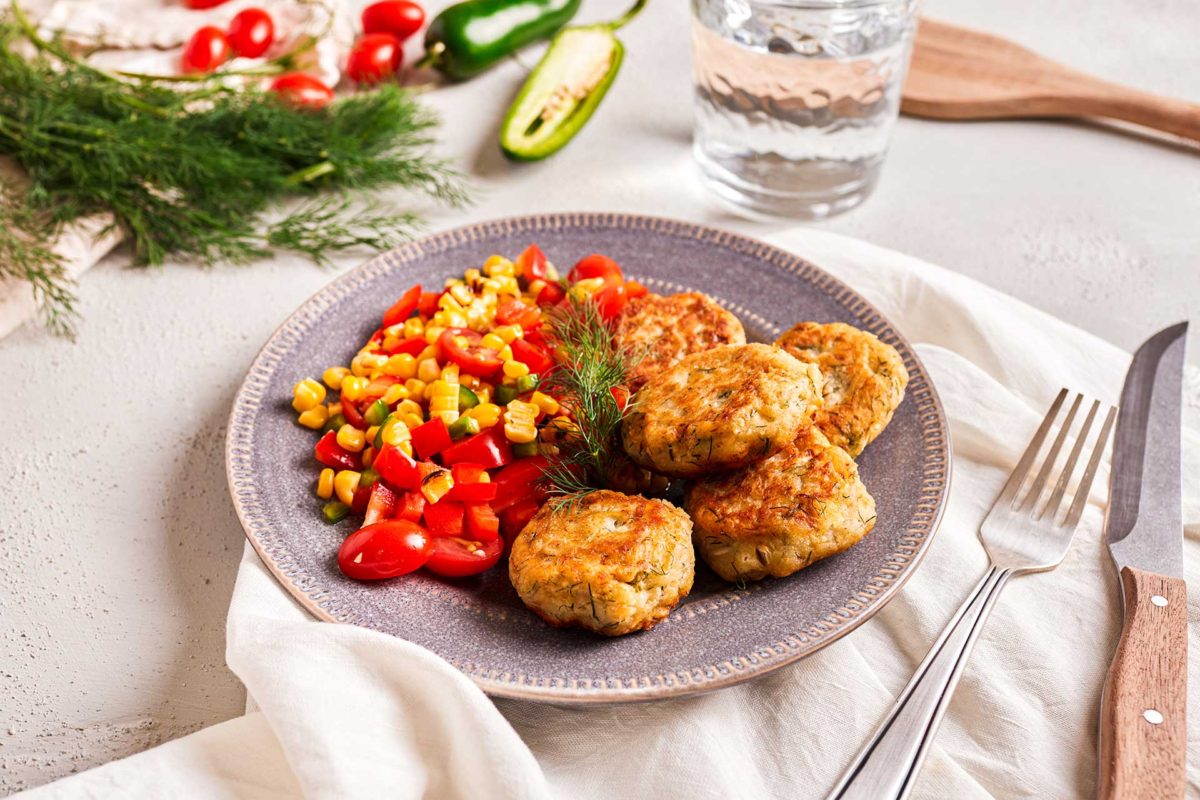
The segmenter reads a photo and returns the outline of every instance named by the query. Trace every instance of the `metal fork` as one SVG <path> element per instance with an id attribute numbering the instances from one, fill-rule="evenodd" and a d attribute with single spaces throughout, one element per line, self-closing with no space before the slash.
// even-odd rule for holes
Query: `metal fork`
<path id="1" fill-rule="evenodd" d="M 928 653 L 884 721 L 830 793 L 829 800 L 901 800 L 909 795 L 971 650 L 994 603 L 1009 578 L 1014 574 L 1052 570 L 1063 560 L 1086 502 L 1115 419 L 1116 409 L 1110 407 L 1092 447 L 1091 455 L 1064 513 L 1062 507 L 1090 431 L 1101 407 L 1098 400 L 1091 405 L 1054 484 L 1050 482 L 1060 455 L 1070 436 L 1084 397 L 1076 395 L 1041 466 L 1034 475 L 1034 464 L 1069 394 L 1067 389 L 1062 389 L 980 528 L 979 534 L 989 557 L 990 567 Z"/>

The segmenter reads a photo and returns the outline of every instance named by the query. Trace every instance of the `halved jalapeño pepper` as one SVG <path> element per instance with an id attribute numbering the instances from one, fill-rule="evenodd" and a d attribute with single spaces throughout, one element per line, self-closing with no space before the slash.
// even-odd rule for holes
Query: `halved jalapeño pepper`
<path id="1" fill-rule="evenodd" d="M 463 80 L 482 72 L 526 46 L 549 38 L 570 21 L 581 5 L 581 0 L 467 0 L 447 7 L 432 20 L 426 34 L 425 43 L 427 54 L 417 66 L 433 66 L 452 80 Z"/>
<path id="2" fill-rule="evenodd" d="M 624 54 L 624 47 L 614 33 L 634 17 L 648 0 L 639 0 L 625 15 L 611 23 L 566 28 L 553 38 L 548 50 L 527 80 L 510 109 L 501 127 L 500 144 L 505 155 L 515 160 L 530 161 L 542 159 L 558 151 L 579 132 L 598 106 L 618 73 Z"/>

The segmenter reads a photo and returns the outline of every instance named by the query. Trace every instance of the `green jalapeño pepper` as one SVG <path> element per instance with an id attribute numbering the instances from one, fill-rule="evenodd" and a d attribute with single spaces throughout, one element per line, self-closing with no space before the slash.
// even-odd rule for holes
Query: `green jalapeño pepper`
<path id="1" fill-rule="evenodd" d="M 549 38 L 570 21 L 579 9 L 582 0 L 468 0 L 448 7 L 432 20 L 426 34 L 426 55 L 418 66 L 433 66 L 452 80 L 463 80 L 482 72 L 526 46 Z"/>
<path id="2" fill-rule="evenodd" d="M 501 127 L 500 144 L 504 153 L 514 160 L 529 161 L 542 159 L 558 151 L 579 132 L 598 106 L 616 77 L 624 56 L 624 47 L 614 33 L 641 11 L 648 0 L 638 0 L 622 17 L 610 23 L 566 28 L 556 35 L 545 55 L 530 75 L 510 109 Z"/>

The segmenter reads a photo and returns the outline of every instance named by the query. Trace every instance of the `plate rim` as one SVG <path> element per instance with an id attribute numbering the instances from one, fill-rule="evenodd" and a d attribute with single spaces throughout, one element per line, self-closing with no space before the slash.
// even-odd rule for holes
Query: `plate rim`
<path id="1" fill-rule="evenodd" d="M 864 586 L 849 589 L 841 607 L 826 613 L 804 638 L 792 632 L 787 641 L 765 642 L 750 653 L 718 663 L 666 675 L 640 676 L 635 686 L 611 685 L 609 680 L 589 679 L 590 685 L 559 684 L 547 676 L 524 676 L 457 662 L 440 655 L 492 697 L 571 705 L 587 705 L 650 701 L 715 691 L 774 671 L 821 650 L 859 627 L 888 604 L 919 567 L 940 527 L 948 503 L 953 459 L 950 430 L 941 399 L 924 365 L 905 336 L 876 307 L 848 285 L 805 258 L 757 238 L 698 223 L 667 217 L 618 212 L 549 212 L 483 220 L 431 233 L 376 255 L 322 286 L 277 326 L 253 358 L 234 397 L 228 418 L 225 447 L 226 477 L 235 511 L 249 542 L 273 576 L 304 609 L 321 621 L 353 625 L 321 606 L 320 597 L 299 586 L 261 541 L 259 531 L 272 526 L 259 508 L 252 466 L 252 440 L 257 415 L 265 400 L 267 377 L 293 337 L 303 336 L 334 302 L 366 282 L 413 258 L 502 234 L 593 226 L 616 227 L 689 238 L 751 256 L 796 276 L 846 309 L 867 330 L 902 344 L 910 377 L 908 397 L 917 404 L 924 454 L 919 501 L 895 548 Z"/>

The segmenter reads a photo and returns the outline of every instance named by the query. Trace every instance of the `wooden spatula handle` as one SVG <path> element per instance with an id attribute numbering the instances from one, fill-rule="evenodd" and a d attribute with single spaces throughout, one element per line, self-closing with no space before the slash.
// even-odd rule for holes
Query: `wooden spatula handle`
<path id="1" fill-rule="evenodd" d="M 1121 572 L 1125 601 L 1124 627 L 1104 688 L 1100 732 L 1100 800 L 1161 800 L 1184 797 L 1186 760 L 1187 634 L 1186 585 L 1184 580 L 1126 567 Z"/>
<path id="2" fill-rule="evenodd" d="M 1080 115 L 1112 118 L 1140 125 L 1200 142 L 1200 105 L 1106 83 L 1098 83 L 1096 91 L 1078 98 Z"/>

